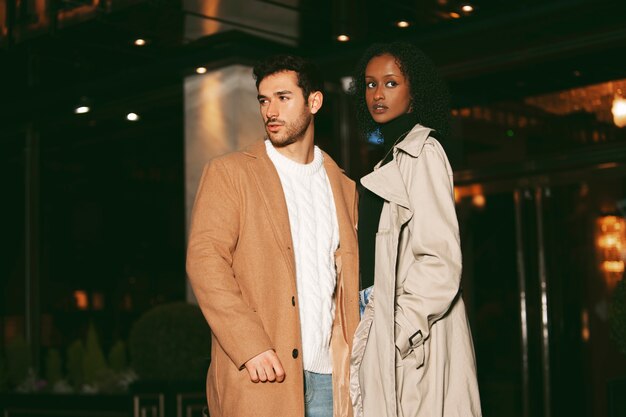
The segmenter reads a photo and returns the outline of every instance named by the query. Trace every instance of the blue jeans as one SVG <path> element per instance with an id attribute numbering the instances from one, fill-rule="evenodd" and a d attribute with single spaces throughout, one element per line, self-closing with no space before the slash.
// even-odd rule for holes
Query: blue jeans
<path id="1" fill-rule="evenodd" d="M 333 412 L 332 374 L 320 374 L 304 370 L 304 376 L 305 404 L 305 417 L 333 417 Z"/>

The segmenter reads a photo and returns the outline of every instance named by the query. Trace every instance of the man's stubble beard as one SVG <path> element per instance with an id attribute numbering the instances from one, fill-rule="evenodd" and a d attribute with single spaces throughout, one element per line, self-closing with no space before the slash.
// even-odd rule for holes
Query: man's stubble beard
<path id="1" fill-rule="evenodd" d="M 285 132 L 277 137 L 277 135 L 265 130 L 270 141 L 275 148 L 280 148 L 288 146 L 295 143 L 303 137 L 312 119 L 313 115 L 309 113 L 305 109 L 302 113 L 301 116 L 292 123 L 285 123 Z"/>

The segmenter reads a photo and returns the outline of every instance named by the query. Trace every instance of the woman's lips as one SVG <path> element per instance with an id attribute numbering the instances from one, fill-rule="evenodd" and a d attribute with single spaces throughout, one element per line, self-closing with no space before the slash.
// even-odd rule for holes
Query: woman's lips
<path id="1" fill-rule="evenodd" d="M 371 107 L 374 113 L 379 114 L 386 112 L 387 108 L 387 107 L 383 105 L 378 104 Z"/>

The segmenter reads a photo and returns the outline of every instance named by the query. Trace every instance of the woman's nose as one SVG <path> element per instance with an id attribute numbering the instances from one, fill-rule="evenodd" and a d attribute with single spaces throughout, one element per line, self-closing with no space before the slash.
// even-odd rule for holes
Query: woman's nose
<path id="1" fill-rule="evenodd" d="M 377 86 L 374 92 L 374 98 L 375 100 L 379 100 L 384 99 L 384 95 L 382 90 L 380 86 Z"/>

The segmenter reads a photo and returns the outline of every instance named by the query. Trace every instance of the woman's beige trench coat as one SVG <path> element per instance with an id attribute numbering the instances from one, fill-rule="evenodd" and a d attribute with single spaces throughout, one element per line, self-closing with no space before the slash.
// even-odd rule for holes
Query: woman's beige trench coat
<path id="1" fill-rule="evenodd" d="M 430 129 L 416 125 L 403 141 L 394 147 L 394 161 L 376 169 L 360 181 L 365 187 L 385 199 L 376 240 L 375 277 L 374 289 L 364 317 L 357 330 L 353 345 L 351 377 L 351 393 L 356 417 L 464 417 L 481 415 L 472 341 L 463 301 L 460 296 L 461 256 L 457 219 L 455 211 L 452 172 L 443 148 L 430 134 Z"/>

